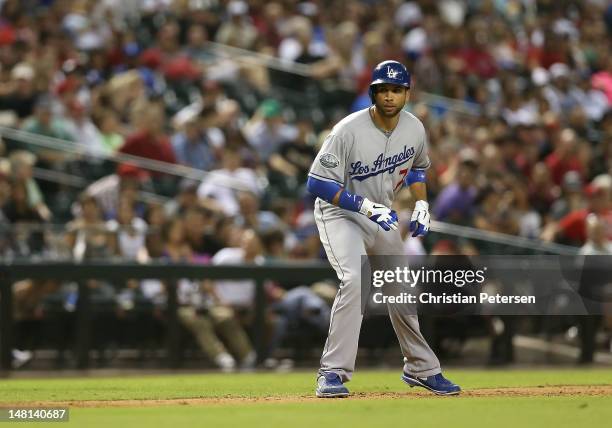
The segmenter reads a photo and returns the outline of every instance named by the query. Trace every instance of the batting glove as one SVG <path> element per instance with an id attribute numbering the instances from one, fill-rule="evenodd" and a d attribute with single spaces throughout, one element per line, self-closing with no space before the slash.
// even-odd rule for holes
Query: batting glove
<path id="1" fill-rule="evenodd" d="M 409 229 L 412 233 L 412 237 L 423 236 L 427 234 L 429 230 L 430 226 L 430 215 L 428 211 L 429 207 L 428 202 L 420 200 L 415 203 L 415 207 L 412 215 L 410 224 Z"/>
<path id="2" fill-rule="evenodd" d="M 392 230 L 397 230 L 398 218 L 397 213 L 384 205 L 375 203 L 366 198 L 364 198 L 359 212 L 364 215 L 387 231 Z"/>

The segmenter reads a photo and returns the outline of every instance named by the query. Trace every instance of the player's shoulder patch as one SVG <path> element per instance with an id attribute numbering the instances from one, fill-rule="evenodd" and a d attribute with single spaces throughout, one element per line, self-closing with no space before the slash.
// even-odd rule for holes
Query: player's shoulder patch
<path id="1" fill-rule="evenodd" d="M 322 154 L 319 161 L 322 166 L 326 168 L 334 168 L 338 166 L 340 162 L 339 160 L 334 154 L 330 153 L 325 153 L 323 154 Z"/>

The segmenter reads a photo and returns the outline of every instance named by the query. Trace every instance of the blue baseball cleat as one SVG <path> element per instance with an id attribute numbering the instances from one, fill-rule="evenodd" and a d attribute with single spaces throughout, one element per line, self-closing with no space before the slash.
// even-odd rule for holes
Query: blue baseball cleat
<path id="1" fill-rule="evenodd" d="M 316 396 L 322 398 L 342 398 L 347 397 L 349 393 L 348 389 L 344 386 L 338 374 L 331 372 L 324 372 L 318 376 L 317 381 Z"/>
<path id="2" fill-rule="evenodd" d="M 462 391 L 460 387 L 447 379 L 441 373 L 424 378 L 411 375 L 404 373 L 401 378 L 406 383 L 411 387 L 417 386 L 425 388 L 437 395 L 458 395 Z"/>

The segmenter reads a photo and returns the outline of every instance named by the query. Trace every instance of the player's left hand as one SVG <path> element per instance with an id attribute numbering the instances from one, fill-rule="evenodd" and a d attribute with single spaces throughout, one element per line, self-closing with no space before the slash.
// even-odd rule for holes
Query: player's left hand
<path id="1" fill-rule="evenodd" d="M 424 236 L 428 233 L 430 226 L 430 215 L 428 211 L 429 207 L 428 202 L 420 200 L 415 203 L 415 207 L 413 211 L 409 228 L 410 232 L 413 232 L 411 237 Z"/>

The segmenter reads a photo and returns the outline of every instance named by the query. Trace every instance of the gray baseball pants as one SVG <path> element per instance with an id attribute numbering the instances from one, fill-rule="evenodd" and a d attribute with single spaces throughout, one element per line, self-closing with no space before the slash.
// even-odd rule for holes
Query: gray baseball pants
<path id="1" fill-rule="evenodd" d="M 360 214 L 338 209 L 318 199 L 315 203 L 315 219 L 326 254 L 340 281 L 340 287 L 332 307 L 328 337 L 321 358 L 320 372 L 329 371 L 337 373 L 344 382 L 350 381 L 355 368 L 359 336 L 363 317 L 361 309 L 361 264 L 363 255 L 404 255 L 403 245 L 399 231 L 385 231 L 372 221 Z M 441 372 L 439 360 L 429 346 L 419 330 L 418 316 L 404 314 L 400 306 L 388 304 L 388 311 L 404 357 L 404 372 L 421 377 L 427 377 Z M 385 268 L 377 265 L 378 269 Z"/>

